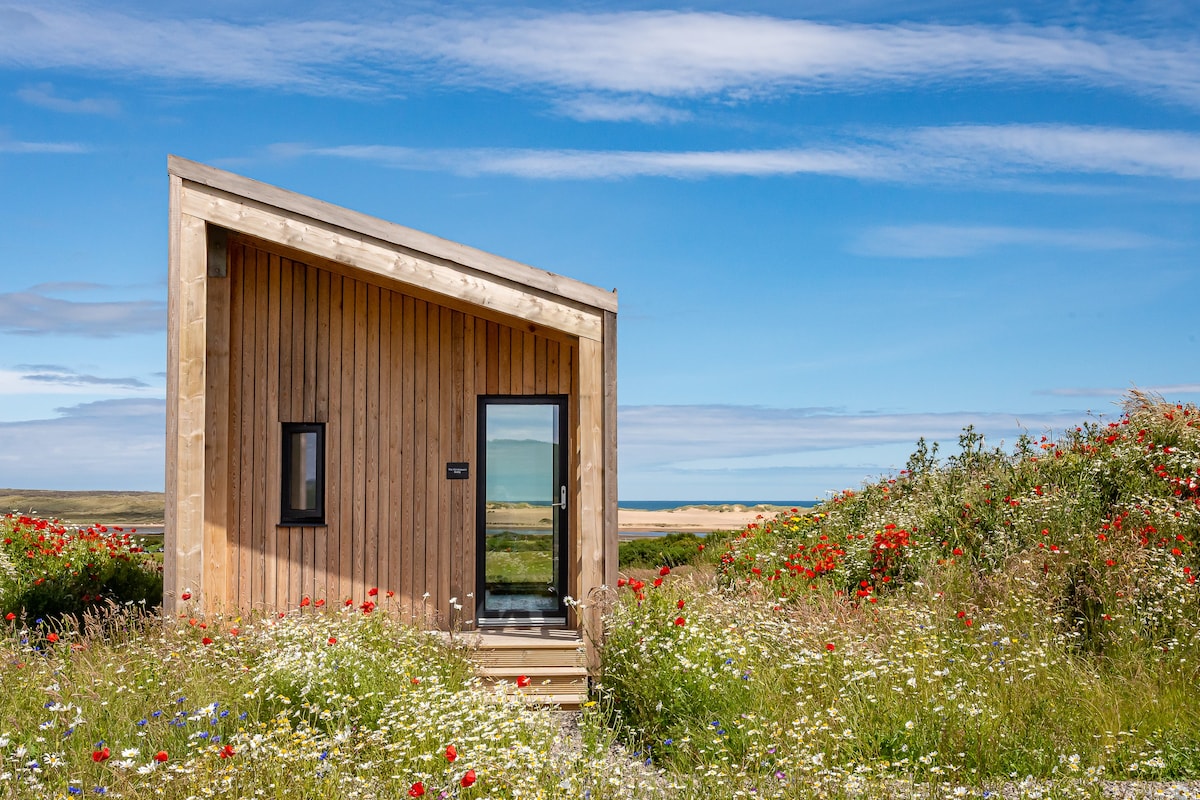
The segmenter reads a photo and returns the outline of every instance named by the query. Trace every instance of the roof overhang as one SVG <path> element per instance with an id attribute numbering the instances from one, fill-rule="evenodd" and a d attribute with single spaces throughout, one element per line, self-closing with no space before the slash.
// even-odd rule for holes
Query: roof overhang
<path id="1" fill-rule="evenodd" d="M 378 276 L 403 286 L 409 286 L 571 335 L 601 341 L 604 312 L 617 312 L 616 293 L 396 224 L 176 156 L 168 156 L 168 173 L 180 180 L 179 211 L 216 226 Z"/>

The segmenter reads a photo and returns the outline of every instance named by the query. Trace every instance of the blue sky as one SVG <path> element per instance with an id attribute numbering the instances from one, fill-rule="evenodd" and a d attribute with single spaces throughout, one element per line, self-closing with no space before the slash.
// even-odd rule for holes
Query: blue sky
<path id="1" fill-rule="evenodd" d="M 1177 401 L 1199 401 L 1200 17 L 1186 2 L 770 2 L 655 4 L 643 2 L 461 3 L 332 3 L 64 3 L 0 2 L 0 487 L 161 489 L 163 482 L 167 153 L 179 154 L 620 292 L 621 499 L 812 499 L 901 467 L 918 436 L 949 444 L 971 423 L 996 443 L 1118 413 L 1121 394 L 1134 384 Z"/>

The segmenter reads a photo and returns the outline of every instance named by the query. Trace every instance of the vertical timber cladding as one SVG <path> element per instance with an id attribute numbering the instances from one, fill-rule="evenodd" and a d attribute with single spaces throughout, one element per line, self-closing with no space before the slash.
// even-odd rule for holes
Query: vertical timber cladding
<path id="1" fill-rule="evenodd" d="M 280 610 L 295 606 L 305 596 L 333 603 L 365 601 L 367 589 L 378 586 L 382 603 L 388 590 L 410 620 L 440 626 L 475 618 L 470 598 L 475 582 L 475 481 L 446 481 L 446 461 L 476 462 L 476 396 L 480 394 L 576 394 L 577 346 L 573 337 L 540 335 L 350 276 L 345 272 L 295 261 L 238 236 L 229 242 L 228 306 L 227 543 L 215 582 L 224 586 L 227 599 L 242 609 Z M 326 526 L 279 526 L 279 442 L 281 422 L 326 422 Z M 457 598 L 464 608 L 452 616 L 449 599 Z"/>

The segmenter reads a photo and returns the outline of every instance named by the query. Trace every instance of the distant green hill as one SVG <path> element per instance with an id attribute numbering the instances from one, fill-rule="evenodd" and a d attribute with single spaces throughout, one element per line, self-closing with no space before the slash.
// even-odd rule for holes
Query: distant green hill
<path id="1" fill-rule="evenodd" d="M 97 523 L 108 524 L 161 524 L 164 519 L 165 495 L 161 492 L 133 492 L 69 491 L 7 489 L 0 488 L 0 513 L 18 512 L 24 514 L 35 514 L 44 518 L 55 518 L 82 525 Z"/>

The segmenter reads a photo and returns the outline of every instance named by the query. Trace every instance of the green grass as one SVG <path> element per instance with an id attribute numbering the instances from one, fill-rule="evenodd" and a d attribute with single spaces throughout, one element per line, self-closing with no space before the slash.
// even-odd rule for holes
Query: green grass
<path id="1" fill-rule="evenodd" d="M 162 524 L 165 517 L 164 509 L 165 495 L 161 492 L 115 492 L 0 489 L 0 513 L 12 512 L 35 515 L 45 519 L 58 519 L 86 526 L 92 524 Z"/>
<path id="2" fill-rule="evenodd" d="M 80 627 L 31 626 L 0 622 L 0 653 L 4 666 L 4 691 L 0 693 L 0 796 L 38 798 L 107 794 L 130 798 L 248 797 L 341 799 L 406 797 L 419 782 L 428 797 L 629 797 L 638 777 L 630 763 L 605 764 L 611 739 L 593 711 L 585 715 L 579 746 L 562 747 L 557 720 L 546 710 L 526 707 L 512 686 L 495 691 L 481 687 L 461 652 L 430 635 L 390 621 L 386 599 L 374 614 L 347 609 L 273 617 L 160 620 L 132 610 L 94 611 Z M 457 750 L 453 762 L 445 755 L 450 744 Z M 477 781 L 463 787 L 469 769 Z"/>
<path id="3" fill-rule="evenodd" d="M 158 619 L 134 607 L 94 606 L 77 622 L 54 623 L 19 615 L 0 623 L 0 796 L 32 798 L 106 794 L 134 797 L 406 798 L 418 783 L 428 797 L 760 798 L 1029 797 L 1099 797 L 1100 781 L 1176 781 L 1200 778 L 1200 719 L 1194 709 L 1200 674 L 1200 557 L 1200 411 L 1133 395 L 1126 419 L 1113 426 L 1082 425 L 1053 440 L 1022 440 L 1011 454 L 990 449 L 971 431 L 964 432 L 961 453 L 943 463 L 922 443 L 904 474 L 843 493 L 816 509 L 780 513 L 737 532 L 707 538 L 697 566 L 622 582 L 616 603 L 607 609 L 602 681 L 581 723 L 581 742 L 566 742 L 551 715 L 480 687 L 459 649 L 388 618 L 390 600 L 382 596 L 375 612 L 294 610 L 281 617 Z M 504 555 L 535 556 L 515 533 Z M 619 734 L 628 755 L 611 747 Z M 468 768 L 478 782 L 462 786 Z"/>
<path id="4" fill-rule="evenodd" d="M 965 786 L 977 793 L 1028 777 L 1060 788 L 1080 779 L 1193 779 L 1200 775 L 1200 718 L 1189 711 L 1200 676 L 1200 594 L 1195 583 L 1200 522 L 1200 414 L 1196 410 L 1133 394 L 1125 419 L 1111 426 L 1083 425 L 1056 440 L 1021 440 L 1012 454 L 991 450 L 970 430 L 964 432 L 960 454 L 942 464 L 922 442 L 904 474 L 846 492 L 810 512 L 786 513 L 708 543 L 709 569 L 654 585 L 645 580 L 628 583 L 607 623 L 603 689 L 628 740 L 675 776 L 688 776 L 713 793 L 754 789 L 759 796 L 882 792 L 892 781 Z"/>

